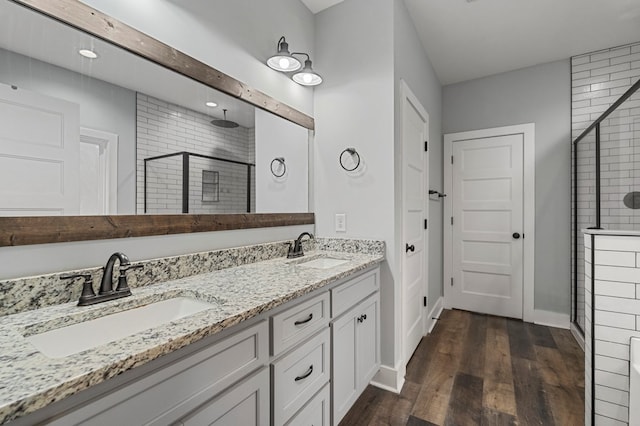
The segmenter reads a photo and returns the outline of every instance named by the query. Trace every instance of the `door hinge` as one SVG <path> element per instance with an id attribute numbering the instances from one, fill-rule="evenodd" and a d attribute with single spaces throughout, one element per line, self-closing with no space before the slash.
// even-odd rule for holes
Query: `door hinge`
<path id="1" fill-rule="evenodd" d="M 426 295 L 423 299 L 423 306 L 426 307 L 427 307 L 427 299 Z"/>
<path id="2" fill-rule="evenodd" d="M 425 230 L 428 229 L 428 220 L 426 219 L 424 219 L 424 228 Z"/>
<path id="3" fill-rule="evenodd" d="M 454 158 L 452 154 L 451 159 L 451 164 L 454 164 Z"/>
<path id="4" fill-rule="evenodd" d="M 453 286 L 454 284 L 454 280 L 452 276 L 450 279 L 450 285 Z"/>
<path id="5" fill-rule="evenodd" d="M 424 150 L 427 151 L 428 151 L 428 141 L 425 141 L 424 144 Z"/>
<path id="6" fill-rule="evenodd" d="M 454 223 L 454 219 L 452 215 L 450 222 L 451 222 L 451 225 L 455 224 Z"/>

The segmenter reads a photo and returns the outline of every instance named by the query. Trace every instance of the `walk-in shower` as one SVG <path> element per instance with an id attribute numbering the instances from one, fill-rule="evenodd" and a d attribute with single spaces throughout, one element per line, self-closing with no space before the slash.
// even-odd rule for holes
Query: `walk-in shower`
<path id="1" fill-rule="evenodd" d="M 584 333 L 585 325 L 585 306 L 591 306 L 590 300 L 585 301 L 584 248 L 582 230 L 589 228 L 603 229 L 613 231 L 631 230 L 640 231 L 640 79 L 614 101 L 608 109 L 587 126 L 572 143 L 572 283 L 572 322 Z"/>

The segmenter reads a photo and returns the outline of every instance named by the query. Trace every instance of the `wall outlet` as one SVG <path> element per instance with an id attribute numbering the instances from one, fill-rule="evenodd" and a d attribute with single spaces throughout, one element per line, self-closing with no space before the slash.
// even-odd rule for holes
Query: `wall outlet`
<path id="1" fill-rule="evenodd" d="M 346 232 L 346 214 L 342 213 L 339 213 L 335 215 L 335 231 L 338 232 Z"/>

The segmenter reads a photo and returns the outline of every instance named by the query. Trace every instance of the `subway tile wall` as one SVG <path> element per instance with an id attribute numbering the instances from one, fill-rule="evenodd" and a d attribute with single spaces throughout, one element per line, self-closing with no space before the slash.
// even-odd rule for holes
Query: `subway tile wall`
<path id="1" fill-rule="evenodd" d="M 632 191 L 640 190 L 640 91 L 628 100 L 601 125 L 601 224 L 604 229 L 640 230 L 640 211 L 627 208 L 623 202 L 624 196 Z M 572 139 L 576 138 L 633 84 L 640 79 L 640 42 L 630 45 L 614 48 L 573 57 L 571 61 L 572 83 Z M 577 168 L 577 180 L 572 184 L 577 187 L 577 219 L 578 231 L 596 225 L 595 212 L 596 201 L 595 192 L 595 132 L 591 132 L 577 147 L 577 162 L 571 166 Z M 583 238 L 578 234 L 578 247 L 572 255 L 572 259 L 577 268 L 577 292 L 571 296 L 577 301 L 576 321 L 584 330 L 584 274 L 581 266 L 584 260 Z"/>
<path id="2" fill-rule="evenodd" d="M 138 92 L 137 97 L 137 213 L 144 213 L 144 158 L 185 151 L 255 164 L 255 129 L 242 127 L 227 129 L 213 126 L 210 122 L 212 118 L 204 114 L 169 103 Z M 247 211 L 247 166 L 206 159 L 190 156 L 189 185 L 189 213 L 201 214 L 224 213 L 242 213 Z M 182 213 L 182 157 L 171 157 L 164 159 L 149 161 L 147 165 L 147 213 L 163 214 Z M 219 171 L 219 201 L 214 202 L 202 200 L 202 170 Z M 251 167 L 251 211 L 255 213 L 255 167 Z"/>
<path id="3" fill-rule="evenodd" d="M 586 301 L 585 358 L 585 423 L 591 425 L 591 402 L 592 342 L 595 342 L 595 425 L 627 425 L 629 417 L 629 354 L 631 337 L 640 337 L 640 295 L 637 291 L 637 282 L 640 282 L 640 236 L 617 236 L 595 235 L 592 248 L 591 235 L 585 235 L 584 242 L 586 250 L 585 274 L 587 278 L 585 287 Z M 596 338 L 592 341 L 591 319 L 592 281 L 595 294 L 594 329 Z M 594 254 L 594 281 L 591 280 L 591 249 Z"/>

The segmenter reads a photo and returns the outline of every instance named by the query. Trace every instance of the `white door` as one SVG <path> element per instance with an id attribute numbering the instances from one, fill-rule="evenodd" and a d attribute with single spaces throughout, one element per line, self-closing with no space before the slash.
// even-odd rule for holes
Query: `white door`
<path id="1" fill-rule="evenodd" d="M 426 192 L 428 190 L 427 153 L 424 146 L 428 138 L 428 115 L 417 99 L 403 82 L 402 84 L 402 141 L 403 175 L 402 188 L 403 204 L 402 277 L 403 360 L 407 364 L 424 334 L 424 310 L 423 299 L 426 295 L 427 230 L 425 230 L 425 221 L 428 215 L 425 208 Z"/>
<path id="2" fill-rule="evenodd" d="M 79 106 L 66 101 L 2 84 L 0 86 L 0 216 L 21 216 L 79 214 L 78 168 L 79 160 Z"/>
<path id="3" fill-rule="evenodd" d="M 523 149 L 524 134 L 508 134 L 483 138 L 452 141 L 452 186 L 450 195 L 452 206 L 452 280 L 448 294 L 448 305 L 455 308 L 521 319 L 523 315 Z"/>
<path id="4" fill-rule="evenodd" d="M 102 215 L 117 214 L 117 151 L 118 135 L 111 133 L 81 127 L 80 134 L 80 164 L 79 169 L 80 215 Z"/>

